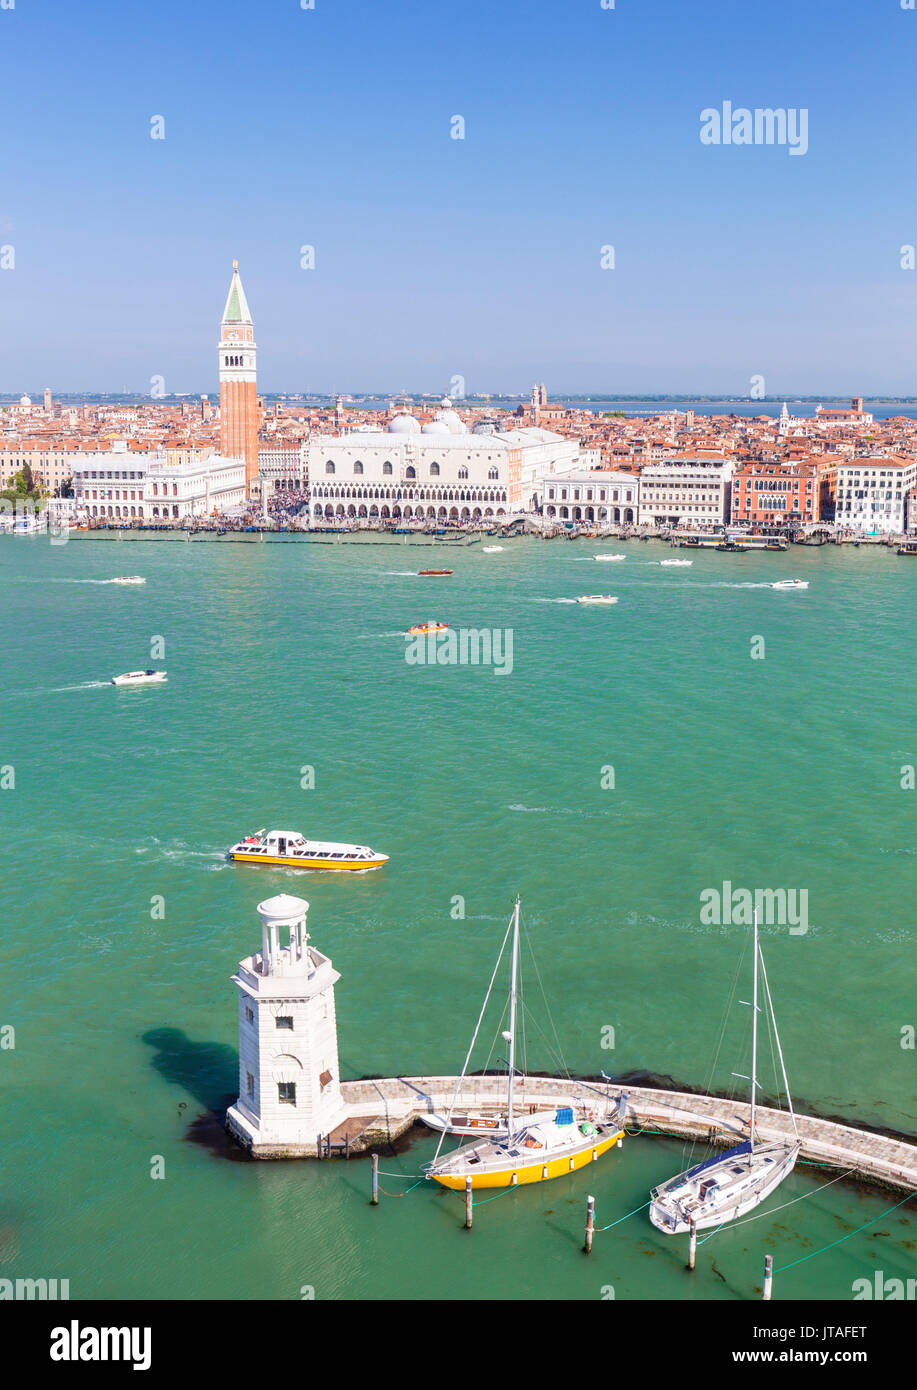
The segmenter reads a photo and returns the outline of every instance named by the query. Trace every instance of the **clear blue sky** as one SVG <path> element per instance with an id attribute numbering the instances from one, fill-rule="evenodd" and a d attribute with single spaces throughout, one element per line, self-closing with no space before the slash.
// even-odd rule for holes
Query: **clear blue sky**
<path id="1" fill-rule="evenodd" d="M 917 15 L 894 0 L 620 0 L 608 11 L 596 0 L 319 0 L 307 11 L 296 0 L 138 5 L 92 0 L 18 0 L 0 15 L 0 243 L 15 246 L 16 269 L 0 272 L 0 390 L 140 390 L 161 374 L 169 391 L 216 391 L 216 333 L 234 256 L 239 258 L 258 340 L 262 390 L 439 390 L 460 374 L 468 391 L 526 390 L 537 377 L 553 391 L 748 391 L 751 376 L 763 374 L 768 394 L 917 392 L 917 272 L 899 269 L 899 247 L 917 241 Z M 797 158 L 781 147 L 705 147 L 698 138 L 702 108 L 733 105 L 809 109 L 809 153 Z M 315 246 L 316 269 L 300 269 L 300 245 Z M 615 246 L 615 270 L 600 269 L 601 245 Z M 465 141 L 449 138 L 454 114 L 466 119 Z M 150 119 L 164 116 L 166 140 L 150 139 Z"/>

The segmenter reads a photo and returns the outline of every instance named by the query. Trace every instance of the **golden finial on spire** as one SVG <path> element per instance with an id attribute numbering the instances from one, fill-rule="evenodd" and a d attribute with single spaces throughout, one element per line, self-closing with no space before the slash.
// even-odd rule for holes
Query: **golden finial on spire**
<path id="1" fill-rule="evenodd" d="M 233 262 L 233 267 L 234 271 L 238 271 L 238 260 L 234 259 Z"/>

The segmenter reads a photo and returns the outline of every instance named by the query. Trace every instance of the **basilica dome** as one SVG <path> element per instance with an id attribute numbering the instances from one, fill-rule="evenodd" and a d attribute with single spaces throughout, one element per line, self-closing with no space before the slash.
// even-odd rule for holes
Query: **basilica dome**
<path id="1" fill-rule="evenodd" d="M 418 421 L 414 416 L 406 412 L 397 414 L 393 417 L 388 426 L 388 432 L 392 433 L 407 434 L 413 434 L 419 432 L 420 428 Z"/>

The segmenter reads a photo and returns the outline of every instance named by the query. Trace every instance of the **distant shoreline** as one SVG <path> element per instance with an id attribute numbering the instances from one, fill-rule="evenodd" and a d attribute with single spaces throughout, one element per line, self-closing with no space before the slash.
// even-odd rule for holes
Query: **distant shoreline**
<path id="1" fill-rule="evenodd" d="M 553 404 L 588 407 L 593 405 L 669 407 L 721 406 L 725 415 L 738 410 L 769 414 L 766 407 L 775 407 L 779 411 L 784 403 L 790 408 L 824 405 L 850 406 L 851 394 L 794 396 L 784 395 L 769 395 L 757 400 L 722 395 L 571 394 L 561 392 L 551 397 Z M 134 392 L 90 393 L 55 393 L 55 399 L 71 406 L 78 404 L 177 405 L 189 401 L 198 401 L 209 393 L 186 392 L 154 398 Z M 356 409 L 384 409 L 392 399 L 404 399 L 420 407 L 437 404 L 442 397 L 435 393 L 370 392 L 347 395 L 344 406 Z M 335 395 L 306 395 L 277 392 L 261 392 L 262 399 L 270 403 L 281 403 L 304 408 L 334 408 Z M 482 409 L 501 407 L 510 408 L 529 401 L 529 394 L 490 394 L 469 395 L 459 399 L 463 408 Z M 862 397 L 865 406 L 907 406 L 917 409 L 917 396 L 907 397 L 877 395 Z M 0 409 L 18 404 L 22 393 L 0 393 Z M 33 399 L 37 399 L 42 392 L 33 392 Z"/>

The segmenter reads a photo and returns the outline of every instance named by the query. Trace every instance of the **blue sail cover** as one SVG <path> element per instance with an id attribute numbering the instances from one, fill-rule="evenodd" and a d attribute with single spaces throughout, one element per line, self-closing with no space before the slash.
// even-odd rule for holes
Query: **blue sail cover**
<path id="1" fill-rule="evenodd" d="M 558 1126 L 563 1125 L 572 1125 L 573 1121 L 573 1112 L 572 1107 L 557 1108 L 555 1118 L 555 1122 Z"/>
<path id="2" fill-rule="evenodd" d="M 709 1168 L 721 1163 L 726 1159 L 752 1153 L 752 1146 L 750 1141 L 746 1141 L 738 1146 L 715 1155 L 688 1171 L 685 1175 L 686 1179 L 692 1178 Z"/>

